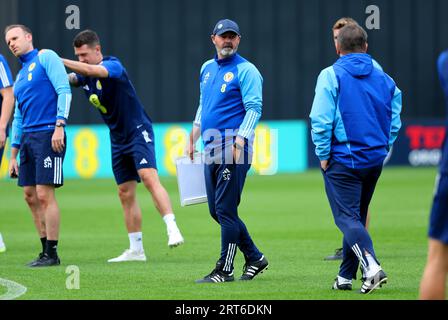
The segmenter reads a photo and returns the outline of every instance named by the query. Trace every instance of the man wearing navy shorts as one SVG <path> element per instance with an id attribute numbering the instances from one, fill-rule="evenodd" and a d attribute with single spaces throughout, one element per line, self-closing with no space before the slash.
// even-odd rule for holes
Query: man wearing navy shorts
<path id="1" fill-rule="evenodd" d="M 59 265 L 60 261 L 57 252 L 59 235 L 60 213 L 55 194 L 55 189 L 63 185 L 63 165 L 66 149 L 65 125 L 69 115 L 71 100 L 71 91 L 64 67 L 58 55 L 53 50 L 40 50 L 34 49 L 32 31 L 24 25 L 10 25 L 5 30 L 5 39 L 10 50 L 20 60 L 22 67 L 17 76 L 14 86 L 14 93 L 16 100 L 16 104 L 12 129 L 12 145 L 10 167 L 10 177 L 18 177 L 18 185 L 24 188 L 25 199 L 32 212 L 42 243 L 43 251 L 36 260 L 30 263 L 29 267 L 43 267 Z M 16 159 L 20 150 L 20 167 Z"/>
<path id="2" fill-rule="evenodd" d="M 446 297 L 446 283 L 448 271 L 448 140 L 448 133 L 444 142 L 442 159 L 440 165 L 440 170 L 437 179 L 436 192 L 431 213 L 429 229 L 429 250 L 428 259 L 421 283 L 420 292 L 420 299 L 425 300 L 444 300 Z M 448 108 L 448 50 L 441 54 L 438 60 L 438 71 L 441 84 L 446 100 Z"/>
<path id="3" fill-rule="evenodd" d="M 130 244 L 130 248 L 116 258 L 108 260 L 108 262 L 141 261 L 146 261 L 142 238 L 142 214 L 136 198 L 136 191 L 137 183 L 142 182 L 151 194 L 156 207 L 166 224 L 168 236 L 168 247 L 175 247 L 183 244 L 184 240 L 177 225 L 168 194 L 160 182 L 157 169 L 155 153 L 155 140 L 151 120 L 145 111 L 129 78 L 126 70 L 118 59 L 112 56 L 104 57 L 101 51 L 100 39 L 93 30 L 85 30 L 78 34 L 73 41 L 75 53 L 79 61 L 63 59 L 65 66 L 74 71 L 69 77 L 71 85 L 83 88 L 87 97 L 93 106 L 98 109 L 104 121 L 109 126 L 112 151 L 112 161 L 113 171 L 119 191 L 119 196 L 124 212 L 126 225 Z"/>
<path id="4" fill-rule="evenodd" d="M 352 279 L 356 278 L 356 273 L 360 262 L 363 275 L 361 293 L 366 295 L 386 283 L 387 277 L 380 265 L 375 253 L 372 240 L 365 226 L 369 204 L 373 196 L 376 184 L 381 174 L 383 163 L 401 128 L 400 114 L 402 109 L 401 92 L 389 76 L 374 66 L 371 56 L 367 54 L 367 34 L 363 28 L 358 25 L 347 25 L 340 30 L 337 41 L 337 49 L 340 59 L 332 66 L 322 71 L 318 79 L 315 96 L 310 116 L 313 141 L 316 147 L 316 154 L 320 160 L 327 195 L 335 222 L 344 235 L 343 248 L 343 258 L 338 275 L 333 285 L 334 290 L 352 290 Z"/>
<path id="5" fill-rule="evenodd" d="M 8 123 L 13 111 L 14 107 L 14 103 L 13 82 L 12 75 L 9 67 L 4 57 L 0 53 L 0 121 L 0 166 L 1 166 L 6 140 L 8 136 Z M 0 253 L 6 252 L 6 247 L 1 234 L 0 232 Z"/>

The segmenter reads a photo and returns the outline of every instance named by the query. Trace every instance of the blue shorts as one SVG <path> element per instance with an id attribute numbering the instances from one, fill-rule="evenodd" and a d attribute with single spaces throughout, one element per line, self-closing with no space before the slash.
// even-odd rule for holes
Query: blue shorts
<path id="1" fill-rule="evenodd" d="M 66 149 L 61 153 L 57 153 L 52 149 L 51 142 L 54 131 L 44 131 L 42 132 L 24 133 L 21 140 L 20 155 L 19 177 L 18 184 L 20 187 L 41 185 L 48 185 L 57 187 L 61 187 L 64 181 L 63 176 L 63 162 L 65 157 Z"/>
<path id="2" fill-rule="evenodd" d="M 0 167 L 3 159 L 4 149 L 5 148 L 0 148 Z M 8 134 L 9 130 L 7 126 L 6 131 L 6 139 L 8 139 Z"/>
<path id="3" fill-rule="evenodd" d="M 448 245 L 448 174 L 442 174 L 437 177 L 438 183 L 436 194 L 434 198 L 433 205 L 431 213 L 429 231 L 429 236 L 431 239 L 438 240 Z"/>
<path id="4" fill-rule="evenodd" d="M 3 157 L 4 149 L 5 148 L 0 148 L 0 167 L 1 165 Z"/>
<path id="5" fill-rule="evenodd" d="M 146 168 L 152 168 L 157 170 L 155 151 L 154 133 L 151 125 L 145 125 L 140 128 L 138 133 L 134 137 L 133 141 L 125 145 L 120 145 L 112 144 L 112 166 L 114 175 L 117 185 L 120 185 L 126 182 L 133 181 L 141 182 L 140 178 L 138 174 L 138 170 Z"/>

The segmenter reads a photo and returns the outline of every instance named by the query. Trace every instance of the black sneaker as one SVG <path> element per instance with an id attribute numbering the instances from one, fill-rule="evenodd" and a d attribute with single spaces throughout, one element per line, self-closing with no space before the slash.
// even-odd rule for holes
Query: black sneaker
<path id="1" fill-rule="evenodd" d="M 43 258 L 44 254 L 45 253 L 41 252 L 36 259 L 32 261 L 25 265 L 29 267 L 31 266 L 31 265 L 35 263 L 39 260 Z"/>
<path id="2" fill-rule="evenodd" d="M 37 260 L 29 266 L 32 268 L 43 267 L 57 266 L 60 265 L 60 261 L 59 257 L 51 257 L 46 254 L 44 254 L 41 258 Z"/>
<path id="3" fill-rule="evenodd" d="M 266 270 L 267 270 L 269 264 L 267 259 L 263 256 L 261 259 L 255 262 L 246 262 L 246 263 L 243 268 L 243 274 L 240 278 L 240 280 L 247 281 L 247 280 L 251 280 L 256 276 Z"/>
<path id="4" fill-rule="evenodd" d="M 229 282 L 234 281 L 233 271 L 230 275 L 222 271 L 222 262 L 218 261 L 215 268 L 210 274 L 206 276 L 202 279 L 196 280 L 196 283 L 214 283 Z"/>
<path id="5" fill-rule="evenodd" d="M 335 250 L 335 254 L 333 255 L 328 256 L 323 259 L 327 261 L 338 260 L 342 260 L 343 258 L 343 248 L 339 248 Z"/>
<path id="6" fill-rule="evenodd" d="M 352 290 L 352 284 L 351 282 L 343 283 L 339 283 L 339 279 L 340 278 L 336 277 L 335 282 L 332 288 L 333 290 L 350 291 Z"/>
<path id="7" fill-rule="evenodd" d="M 373 277 L 365 278 L 362 279 L 363 283 L 361 288 L 360 291 L 361 294 L 368 294 L 372 292 L 373 290 L 378 289 L 382 287 L 382 285 L 387 283 L 388 278 L 387 276 L 383 270 L 379 270 Z"/>

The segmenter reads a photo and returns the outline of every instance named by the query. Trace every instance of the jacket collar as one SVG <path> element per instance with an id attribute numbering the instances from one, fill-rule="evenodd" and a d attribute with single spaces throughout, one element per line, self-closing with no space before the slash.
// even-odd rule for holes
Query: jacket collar
<path id="1" fill-rule="evenodd" d="M 39 50 L 35 49 L 26 54 L 19 57 L 19 61 L 20 60 L 22 64 L 25 64 L 29 62 L 38 55 L 38 51 Z"/>
<path id="2" fill-rule="evenodd" d="M 239 55 L 236 53 L 228 57 L 223 59 L 219 59 L 217 54 L 216 54 L 214 59 L 218 65 L 224 65 L 232 63 L 236 58 Z"/>

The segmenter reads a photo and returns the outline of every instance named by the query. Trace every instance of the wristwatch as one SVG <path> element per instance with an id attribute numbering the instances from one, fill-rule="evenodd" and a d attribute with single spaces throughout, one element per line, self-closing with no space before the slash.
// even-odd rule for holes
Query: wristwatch
<path id="1" fill-rule="evenodd" d="M 56 127 L 61 127 L 65 128 L 66 126 L 67 125 L 63 122 L 57 122 L 56 125 Z"/>

